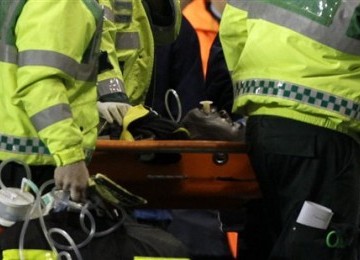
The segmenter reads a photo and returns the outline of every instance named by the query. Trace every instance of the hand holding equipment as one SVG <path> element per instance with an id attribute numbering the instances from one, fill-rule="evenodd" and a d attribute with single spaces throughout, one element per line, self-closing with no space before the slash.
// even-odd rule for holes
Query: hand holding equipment
<path id="1" fill-rule="evenodd" d="M 102 102 L 98 101 L 97 104 L 98 110 L 102 118 L 106 119 L 107 122 L 112 123 L 114 122 L 114 120 L 120 125 L 122 125 L 123 119 L 128 110 L 131 106 L 131 105 L 127 103 L 117 102 Z"/>
<path id="2" fill-rule="evenodd" d="M 89 177 L 89 173 L 84 161 L 81 161 L 68 165 L 56 167 L 54 176 L 55 182 L 56 187 L 65 191 L 70 191 L 70 196 L 72 200 L 76 201 L 80 201 L 84 200 Z"/>

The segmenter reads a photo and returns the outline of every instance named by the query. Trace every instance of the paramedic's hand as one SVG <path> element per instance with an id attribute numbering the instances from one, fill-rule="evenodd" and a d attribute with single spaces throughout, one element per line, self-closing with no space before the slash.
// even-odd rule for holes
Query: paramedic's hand
<path id="1" fill-rule="evenodd" d="M 102 102 L 98 101 L 97 104 L 98 110 L 100 114 L 101 117 L 105 119 L 108 123 L 113 123 L 114 119 L 119 125 L 122 125 L 123 118 L 127 112 L 131 105 L 127 104 L 128 103 L 114 102 Z"/>
<path id="2" fill-rule="evenodd" d="M 88 170 L 84 161 L 80 161 L 69 165 L 60 166 L 55 169 L 54 178 L 56 187 L 65 191 L 70 191 L 70 196 L 73 201 L 80 202 L 85 199 L 85 192 L 88 184 L 89 174 Z"/>

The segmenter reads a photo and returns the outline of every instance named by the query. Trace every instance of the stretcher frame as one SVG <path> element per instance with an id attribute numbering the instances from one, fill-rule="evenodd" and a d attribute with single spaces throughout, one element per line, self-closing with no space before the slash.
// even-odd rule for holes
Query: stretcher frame
<path id="1" fill-rule="evenodd" d="M 147 208 L 226 209 L 232 209 L 241 208 L 244 202 L 261 196 L 258 185 L 247 155 L 247 146 L 241 142 L 215 141 L 169 140 L 146 140 L 134 141 L 106 140 L 97 140 L 96 150 L 89 165 L 90 174 L 100 173 L 104 174 L 130 191 L 147 199 L 148 203 L 143 207 Z M 156 164 L 147 159 L 153 155 L 160 156 L 169 156 L 174 153 L 180 155 L 180 160 L 170 163 L 161 162 Z"/>

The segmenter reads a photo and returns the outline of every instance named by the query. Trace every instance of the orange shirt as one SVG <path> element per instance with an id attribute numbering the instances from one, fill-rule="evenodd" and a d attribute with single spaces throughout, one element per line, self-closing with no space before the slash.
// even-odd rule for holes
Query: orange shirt
<path id="1" fill-rule="evenodd" d="M 194 0 L 188 4 L 183 10 L 183 14 L 189 21 L 196 31 L 199 39 L 201 55 L 204 75 L 206 74 L 208 58 L 209 58 L 210 49 L 219 29 L 219 24 L 217 20 L 213 17 L 206 7 L 206 0 Z"/>

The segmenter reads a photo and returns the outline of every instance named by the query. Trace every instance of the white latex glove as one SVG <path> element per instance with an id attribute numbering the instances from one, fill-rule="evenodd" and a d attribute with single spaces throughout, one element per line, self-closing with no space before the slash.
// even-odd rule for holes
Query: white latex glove
<path id="1" fill-rule="evenodd" d="M 113 123 L 114 119 L 119 125 L 122 125 L 123 118 L 127 112 L 131 105 L 127 104 L 128 103 L 112 102 L 99 102 L 98 100 L 97 104 L 98 110 L 100 114 L 101 117 L 105 119 L 108 123 Z"/>
<path id="2" fill-rule="evenodd" d="M 88 170 L 84 161 L 81 161 L 65 166 L 60 166 L 55 169 L 54 178 L 56 187 L 65 191 L 70 191 L 70 195 L 71 199 L 77 202 L 83 201 L 85 198 L 85 192 L 88 184 L 89 174 Z"/>

